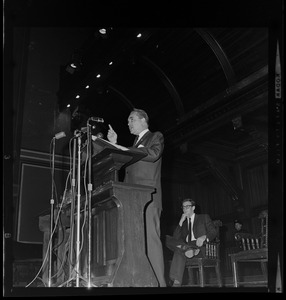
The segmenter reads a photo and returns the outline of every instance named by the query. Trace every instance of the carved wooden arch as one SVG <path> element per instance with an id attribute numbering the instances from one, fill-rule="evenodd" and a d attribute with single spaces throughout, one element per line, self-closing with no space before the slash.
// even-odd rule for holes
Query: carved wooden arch
<path id="1" fill-rule="evenodd" d="M 193 29 L 196 31 L 212 50 L 217 58 L 221 66 L 227 80 L 228 86 L 233 86 L 236 82 L 236 77 L 232 67 L 228 58 L 219 43 L 209 31 L 205 29 L 198 28 Z M 146 56 L 142 56 L 140 59 L 153 69 L 159 78 L 167 89 L 174 103 L 179 116 L 182 117 L 185 113 L 183 104 L 178 92 L 168 77 L 160 67 L 148 58 Z"/>
<path id="2" fill-rule="evenodd" d="M 145 56 L 141 56 L 141 60 L 149 66 L 154 70 L 156 74 L 165 86 L 166 87 L 174 102 L 177 111 L 179 116 L 183 116 L 185 112 L 184 109 L 183 104 L 179 95 L 175 87 L 172 83 L 171 81 L 161 68 L 155 63 Z"/>
<path id="3" fill-rule="evenodd" d="M 236 79 L 235 74 L 228 58 L 219 43 L 209 31 L 205 29 L 200 28 L 196 28 L 194 29 L 209 46 L 216 56 L 221 66 L 224 73 L 229 86 L 231 86 L 235 84 L 236 83 Z"/>
<path id="4" fill-rule="evenodd" d="M 108 87 L 109 90 L 114 92 L 115 94 L 119 95 L 120 98 L 124 103 L 130 110 L 134 109 L 134 107 L 132 103 L 124 94 L 114 87 L 110 85 Z"/>
<path id="5" fill-rule="evenodd" d="M 221 66 L 224 73 L 229 86 L 235 85 L 236 81 L 235 74 L 227 56 L 218 42 L 208 30 L 200 28 L 193 28 L 201 37 L 207 44 L 215 54 Z M 162 69 L 154 62 L 145 56 L 140 56 L 140 60 L 152 69 L 164 85 L 168 91 L 173 101 L 177 111 L 179 118 L 182 118 L 185 114 L 183 103 L 179 94 L 175 87 L 171 81 Z M 121 100 L 130 108 L 132 109 L 133 107 L 132 103 L 121 93 L 117 89 L 113 87 L 109 86 L 112 91 L 119 95 Z"/>

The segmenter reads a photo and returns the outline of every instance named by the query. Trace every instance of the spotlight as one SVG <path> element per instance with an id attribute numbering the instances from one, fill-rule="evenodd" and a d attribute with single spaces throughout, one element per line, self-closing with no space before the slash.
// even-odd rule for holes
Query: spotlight
<path id="1" fill-rule="evenodd" d="M 66 68 L 66 71 L 71 74 L 72 74 L 76 71 L 75 70 L 69 63 Z"/>
<path id="2" fill-rule="evenodd" d="M 112 27 L 108 27 L 106 28 L 100 28 L 97 30 L 96 30 L 94 34 L 95 38 L 98 38 L 96 39 L 100 38 L 107 39 L 109 36 L 113 28 Z"/>
<path id="3" fill-rule="evenodd" d="M 71 59 L 70 62 L 66 68 L 66 71 L 72 74 L 76 71 L 75 70 L 79 71 L 81 69 L 82 63 L 82 50 L 76 50 L 73 54 Z"/>
<path id="4" fill-rule="evenodd" d="M 78 68 L 77 67 L 77 65 L 75 63 L 71 63 L 70 66 L 74 69 Z"/>
<path id="5" fill-rule="evenodd" d="M 99 32 L 104 35 L 105 33 L 106 35 L 106 29 L 105 28 L 101 28 L 100 30 L 99 28 Z"/>
<path id="6" fill-rule="evenodd" d="M 80 70 L 80 69 L 82 65 L 83 64 L 79 61 L 74 61 L 70 63 L 70 67 L 76 70 Z"/>

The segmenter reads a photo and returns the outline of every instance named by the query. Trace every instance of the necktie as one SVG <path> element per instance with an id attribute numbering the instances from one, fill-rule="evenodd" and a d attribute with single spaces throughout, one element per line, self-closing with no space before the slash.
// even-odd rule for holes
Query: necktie
<path id="1" fill-rule="evenodd" d="M 193 228 L 191 219 L 189 219 L 189 242 L 193 241 L 192 240 L 192 231 L 193 229 L 192 230 L 192 226 Z"/>
<path id="2" fill-rule="evenodd" d="M 139 137 L 139 135 L 137 135 L 134 141 L 133 146 L 135 146 L 138 141 Z"/>

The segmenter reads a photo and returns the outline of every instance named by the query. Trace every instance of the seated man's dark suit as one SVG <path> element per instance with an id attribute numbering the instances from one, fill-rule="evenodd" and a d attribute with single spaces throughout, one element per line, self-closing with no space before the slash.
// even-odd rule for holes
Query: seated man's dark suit
<path id="1" fill-rule="evenodd" d="M 172 237 L 167 236 L 166 242 L 166 246 L 174 252 L 169 274 L 170 280 L 178 280 L 181 284 L 182 282 L 187 257 L 185 256 L 184 251 L 176 246 L 181 245 L 195 245 L 195 241 L 190 241 L 186 242 L 186 238 L 189 234 L 188 223 L 186 219 L 182 225 L 182 227 L 178 225 L 175 230 Z M 196 239 L 206 234 L 206 239 L 211 241 L 217 236 L 217 231 L 215 226 L 208 214 L 195 214 L 194 222 L 193 227 L 193 234 Z M 201 246 L 203 247 L 199 247 L 200 251 L 196 257 L 203 257 L 205 254 L 205 245 Z"/>

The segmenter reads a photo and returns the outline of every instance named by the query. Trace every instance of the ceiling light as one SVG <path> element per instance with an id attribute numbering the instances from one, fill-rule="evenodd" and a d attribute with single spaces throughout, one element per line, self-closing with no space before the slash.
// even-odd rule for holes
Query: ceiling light
<path id="1" fill-rule="evenodd" d="M 66 71 L 71 74 L 73 74 L 75 71 L 75 69 L 70 66 L 72 65 L 68 64 L 66 68 Z"/>
<path id="2" fill-rule="evenodd" d="M 106 34 L 106 29 L 105 28 L 101 28 L 100 30 L 99 28 L 99 32 L 102 34 Z"/>
<path id="3" fill-rule="evenodd" d="M 66 70 L 68 72 L 71 74 L 72 74 L 76 71 L 79 71 L 81 67 L 82 63 L 78 61 L 79 62 L 73 61 L 71 63 L 67 65 Z"/>
<path id="4" fill-rule="evenodd" d="M 76 50 L 75 50 L 70 61 L 69 68 L 71 68 L 75 70 L 80 70 L 80 69 L 82 65 L 82 50 L 78 49 Z M 69 72 L 72 73 L 74 72 L 70 72 L 70 71 L 67 66 L 67 69 L 65 69 Z"/>

